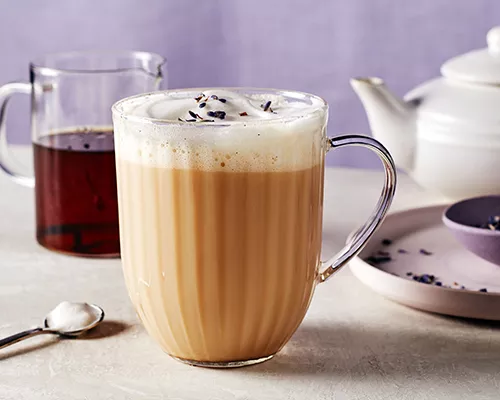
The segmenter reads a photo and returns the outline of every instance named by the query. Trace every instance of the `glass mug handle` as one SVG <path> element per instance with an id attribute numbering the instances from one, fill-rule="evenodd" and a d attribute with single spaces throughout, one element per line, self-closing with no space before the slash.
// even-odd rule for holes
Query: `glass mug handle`
<path id="1" fill-rule="evenodd" d="M 32 87 L 30 83 L 16 82 L 11 82 L 0 87 L 0 168 L 8 174 L 13 180 L 22 185 L 28 187 L 34 187 L 35 183 L 33 176 L 29 176 L 19 172 L 22 168 L 18 164 L 15 159 L 13 159 L 9 151 L 6 133 L 6 113 L 8 102 L 12 95 L 17 94 L 31 94 Z"/>
<path id="2" fill-rule="evenodd" d="M 378 155 L 382 162 L 384 167 L 385 173 L 384 185 L 378 202 L 372 214 L 366 223 L 347 240 L 347 244 L 341 251 L 325 262 L 321 262 L 321 266 L 322 270 L 319 274 L 319 283 L 324 282 L 328 279 L 343 266 L 359 253 L 363 246 L 374 233 L 383 220 L 389 208 L 395 193 L 396 183 L 396 170 L 394 162 L 390 154 L 384 146 L 376 140 L 366 136 L 358 135 L 345 135 L 332 138 L 328 138 L 328 147 L 327 151 L 338 148 L 351 145 L 364 147 L 373 151 Z"/>

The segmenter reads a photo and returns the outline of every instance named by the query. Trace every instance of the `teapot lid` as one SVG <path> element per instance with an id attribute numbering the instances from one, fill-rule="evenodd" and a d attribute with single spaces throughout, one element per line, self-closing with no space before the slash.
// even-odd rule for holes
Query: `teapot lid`
<path id="1" fill-rule="evenodd" d="M 441 67 L 441 73 L 446 77 L 463 81 L 487 84 L 500 84 L 500 25 L 491 29 L 487 35 L 487 41 L 488 47 L 484 49 L 478 49 L 453 58 L 445 62 Z"/>

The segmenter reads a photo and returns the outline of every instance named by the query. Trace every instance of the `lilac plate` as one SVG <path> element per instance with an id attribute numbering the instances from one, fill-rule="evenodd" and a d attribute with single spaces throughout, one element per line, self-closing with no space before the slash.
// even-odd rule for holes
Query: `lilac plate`
<path id="1" fill-rule="evenodd" d="M 500 321 L 500 268 L 470 252 L 458 242 L 450 231 L 442 222 L 443 213 L 448 206 L 441 205 L 407 210 L 390 214 L 359 255 L 350 262 L 350 267 L 355 276 L 365 284 L 377 292 L 388 298 L 405 305 L 422 310 L 460 317 L 494 320 Z"/>
<path id="2" fill-rule="evenodd" d="M 461 201 L 452 205 L 446 209 L 443 215 L 443 222 L 450 230 L 456 239 L 466 248 L 478 256 L 496 265 L 500 265 L 500 231 L 487 229 L 478 227 L 486 223 L 490 216 L 500 216 L 500 196 L 486 196 Z"/>

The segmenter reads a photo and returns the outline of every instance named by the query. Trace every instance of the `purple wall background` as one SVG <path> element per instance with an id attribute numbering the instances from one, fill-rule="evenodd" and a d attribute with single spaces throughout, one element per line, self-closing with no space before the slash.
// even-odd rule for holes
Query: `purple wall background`
<path id="1" fill-rule="evenodd" d="M 369 132 L 366 118 L 359 102 L 348 84 L 350 76 L 382 76 L 397 94 L 402 95 L 417 84 L 438 74 L 441 63 L 452 56 L 484 46 L 488 28 L 500 23 L 500 1 L 486 0 L 427 0 L 398 2 L 393 0 L 247 0 L 148 0 L 51 0 L 0 0 L 0 82 L 28 79 L 28 62 L 37 55 L 57 51 L 114 48 L 153 51 L 168 57 L 169 87 L 223 86 L 252 86 L 294 89 L 315 93 L 327 99 L 331 105 L 329 129 L 330 136 L 344 132 Z M 8 123 L 10 142 L 29 143 L 27 99 L 16 98 L 11 104 Z M 340 150 L 328 156 L 329 165 L 372 167 L 379 165 L 376 157 L 361 149 Z"/>

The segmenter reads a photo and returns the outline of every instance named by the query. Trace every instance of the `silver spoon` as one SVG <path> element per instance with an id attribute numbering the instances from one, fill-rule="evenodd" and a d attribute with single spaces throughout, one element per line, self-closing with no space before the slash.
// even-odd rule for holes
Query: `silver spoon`
<path id="1" fill-rule="evenodd" d="M 102 308 L 93 304 L 88 304 L 92 310 L 92 322 L 75 330 L 67 331 L 51 328 L 49 324 L 50 318 L 49 319 L 50 314 L 44 319 L 44 327 L 39 327 L 20 332 L 0 340 L 0 349 L 1 349 L 18 342 L 41 334 L 55 334 L 60 336 L 73 337 L 79 336 L 101 323 L 104 318 L 105 314 Z"/>

